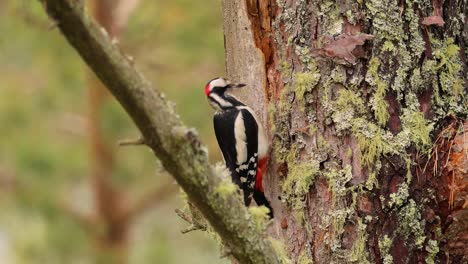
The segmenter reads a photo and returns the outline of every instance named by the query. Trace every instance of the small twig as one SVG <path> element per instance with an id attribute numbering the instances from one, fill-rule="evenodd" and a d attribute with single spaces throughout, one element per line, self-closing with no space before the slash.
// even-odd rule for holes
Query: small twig
<path id="1" fill-rule="evenodd" d="M 194 225 L 189 226 L 188 228 L 181 230 L 181 233 L 183 234 L 190 233 L 188 232 L 199 230 L 203 228 L 199 228 L 201 227 Z"/>
<path id="2" fill-rule="evenodd" d="M 175 213 L 182 219 L 189 223 L 191 225 L 185 229 L 181 230 L 181 233 L 184 234 L 188 233 L 192 231 L 199 230 L 205 231 L 206 229 L 206 225 L 201 224 L 194 220 L 194 218 L 189 215 L 181 210 L 179 209 L 175 209 Z"/>
<path id="3" fill-rule="evenodd" d="M 133 139 L 124 139 L 119 141 L 118 144 L 120 146 L 126 146 L 147 145 L 145 140 L 144 138 L 140 137 L 141 138 Z"/>
<path id="4" fill-rule="evenodd" d="M 450 142 L 448 154 L 446 160 L 444 167 L 444 168 L 447 167 L 448 163 L 449 163 L 450 157 L 451 154 L 454 141 L 454 138 L 452 138 Z"/>
<path id="5" fill-rule="evenodd" d="M 175 209 L 175 213 L 182 219 L 191 224 L 193 224 L 192 217 L 190 216 L 186 213 L 179 209 Z"/>
<path id="6" fill-rule="evenodd" d="M 455 178 L 455 170 L 452 171 L 451 184 L 449 188 L 450 190 L 449 199 L 449 210 L 452 210 L 454 206 L 454 200 Z"/>
<path id="7" fill-rule="evenodd" d="M 429 155 L 423 170 L 422 171 L 423 175 L 424 174 L 426 170 L 428 165 L 433 158 L 433 157 L 435 153 L 436 150 L 437 152 L 437 145 L 435 144 L 434 143 L 431 154 Z M 435 152 L 434 150 L 435 147 Z"/>

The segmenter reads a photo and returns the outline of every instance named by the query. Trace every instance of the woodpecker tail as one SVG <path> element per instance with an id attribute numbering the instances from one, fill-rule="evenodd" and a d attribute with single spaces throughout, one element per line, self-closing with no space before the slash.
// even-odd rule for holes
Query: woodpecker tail
<path id="1" fill-rule="evenodd" d="M 254 192 L 253 197 L 258 206 L 266 206 L 269 210 L 269 216 L 271 220 L 274 217 L 273 210 L 269 202 L 266 198 L 263 192 L 256 190 L 254 190 Z"/>

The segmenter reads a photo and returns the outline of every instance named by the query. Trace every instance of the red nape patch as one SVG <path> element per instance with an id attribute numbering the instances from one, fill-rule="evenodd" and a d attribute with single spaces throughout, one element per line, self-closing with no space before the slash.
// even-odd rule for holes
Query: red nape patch
<path id="1" fill-rule="evenodd" d="M 255 189 L 261 192 L 264 192 L 262 181 L 263 176 L 266 170 L 267 160 L 268 162 L 268 157 L 266 157 L 264 158 L 259 160 L 257 170 L 256 176 Z"/>
<path id="2" fill-rule="evenodd" d="M 208 96 L 210 92 L 210 87 L 209 82 L 205 87 L 205 95 Z"/>

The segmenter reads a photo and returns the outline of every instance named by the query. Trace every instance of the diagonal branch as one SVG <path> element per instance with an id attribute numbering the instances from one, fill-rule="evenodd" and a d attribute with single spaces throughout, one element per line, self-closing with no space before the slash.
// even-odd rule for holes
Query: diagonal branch
<path id="1" fill-rule="evenodd" d="M 187 194 L 192 203 L 196 205 L 213 227 L 219 234 L 236 259 L 242 263 L 280 263 L 280 259 L 270 243 L 257 229 L 241 200 L 235 195 L 226 195 L 215 191 L 222 182 L 221 178 L 215 174 L 208 162 L 206 150 L 194 132 L 184 126 L 173 109 L 159 92 L 133 67 L 131 62 L 111 40 L 105 30 L 99 27 L 89 16 L 84 13 L 83 1 L 75 0 L 39 0 L 44 6 L 49 15 L 57 24 L 64 36 L 101 80 L 125 109 L 141 132 L 146 143 L 161 161 L 167 171 L 171 173 L 178 183 Z"/>

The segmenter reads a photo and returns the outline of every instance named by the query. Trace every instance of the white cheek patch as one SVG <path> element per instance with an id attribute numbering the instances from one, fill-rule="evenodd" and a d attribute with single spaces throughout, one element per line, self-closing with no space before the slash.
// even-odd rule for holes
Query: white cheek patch
<path id="1" fill-rule="evenodd" d="M 212 100 L 219 104 L 219 106 L 224 107 L 230 107 L 233 105 L 230 102 L 225 100 L 218 95 L 214 93 L 211 93 L 209 96 Z"/>

